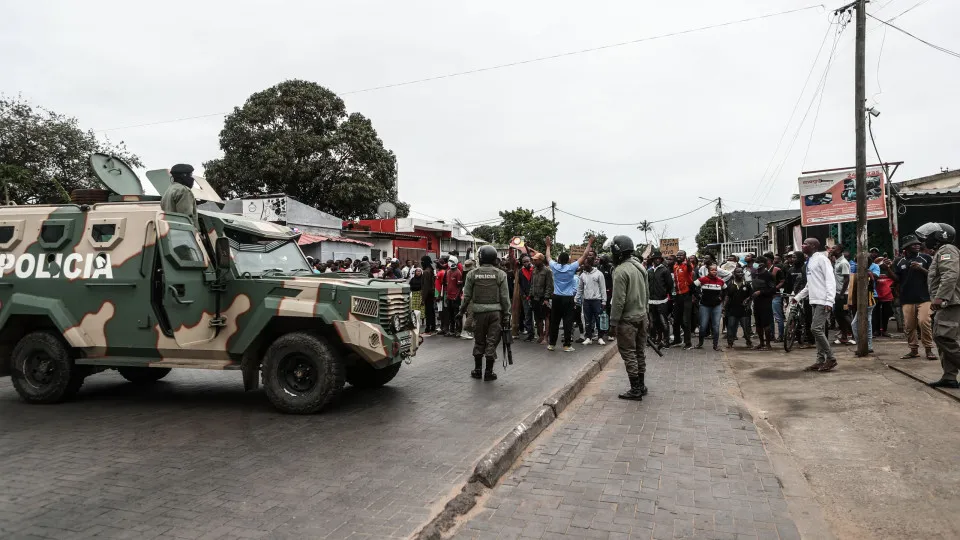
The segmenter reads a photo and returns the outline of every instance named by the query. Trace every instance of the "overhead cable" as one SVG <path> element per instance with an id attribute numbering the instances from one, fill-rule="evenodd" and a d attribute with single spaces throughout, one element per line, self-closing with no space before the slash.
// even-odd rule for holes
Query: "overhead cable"
<path id="1" fill-rule="evenodd" d="M 951 50 L 934 44 L 919 37 L 887 21 L 885 21 L 867 13 L 867 16 L 872 18 L 887 26 L 896 30 L 928 46 L 953 57 L 960 58 L 960 53 Z"/>
<path id="2" fill-rule="evenodd" d="M 557 208 L 556 211 L 573 217 L 587 221 L 606 225 L 617 226 L 638 226 L 644 223 L 651 224 L 674 220 L 691 214 L 703 208 L 716 203 L 718 199 L 712 199 L 705 204 L 685 213 L 675 216 L 658 220 L 650 221 L 644 221 L 633 223 L 617 223 L 609 222 L 583 217 Z"/>
<path id="3" fill-rule="evenodd" d="M 804 7 L 719 23 L 631 40 L 533 58 L 468 70 L 355 90 L 338 93 L 340 95 L 350 95 L 370 92 L 468 75 L 573 56 L 673 37 L 786 15 L 805 11 L 816 8 L 824 8 L 823 4 L 815 4 Z M 220 112 L 200 115 L 104 129 L 98 131 L 103 132 L 152 126 L 217 116 L 224 116 L 230 112 Z"/>

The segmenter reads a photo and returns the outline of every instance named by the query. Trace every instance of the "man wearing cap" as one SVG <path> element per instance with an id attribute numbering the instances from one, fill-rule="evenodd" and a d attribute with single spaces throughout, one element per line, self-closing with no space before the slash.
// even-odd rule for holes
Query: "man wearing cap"
<path id="1" fill-rule="evenodd" d="M 170 170 L 173 182 L 163 195 L 161 201 L 161 207 L 164 212 L 184 214 L 190 217 L 196 229 L 200 230 L 195 197 L 191 189 L 195 183 L 192 175 L 194 168 L 188 164 L 176 164 Z"/>
<path id="2" fill-rule="evenodd" d="M 939 357 L 932 351 L 934 345 L 931 320 L 931 300 L 928 284 L 928 272 L 934 259 L 921 252 L 921 243 L 916 236 L 909 235 L 902 238 L 904 257 L 897 261 L 896 267 L 891 275 L 899 286 L 901 307 L 904 315 L 905 329 L 909 350 L 901 359 L 919 358 L 919 343 L 923 342 L 926 359 L 935 360 Z"/>

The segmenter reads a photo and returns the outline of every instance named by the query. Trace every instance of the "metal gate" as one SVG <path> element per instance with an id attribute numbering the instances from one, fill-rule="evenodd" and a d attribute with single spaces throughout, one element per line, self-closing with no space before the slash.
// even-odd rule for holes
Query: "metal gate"
<path id="1" fill-rule="evenodd" d="M 771 250 L 767 237 L 763 237 L 739 241 L 722 243 L 719 247 L 719 256 L 720 260 L 724 260 L 730 255 L 737 255 L 745 253 L 753 253 L 757 256 Z"/>

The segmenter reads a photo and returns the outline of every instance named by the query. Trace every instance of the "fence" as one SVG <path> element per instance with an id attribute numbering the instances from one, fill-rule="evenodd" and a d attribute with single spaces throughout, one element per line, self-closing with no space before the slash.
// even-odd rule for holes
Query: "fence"
<path id="1" fill-rule="evenodd" d="M 770 243 L 766 235 L 759 238 L 730 242 L 722 243 L 718 245 L 719 251 L 718 260 L 725 260 L 728 256 L 733 254 L 752 253 L 759 255 L 763 253 L 771 250 Z"/>

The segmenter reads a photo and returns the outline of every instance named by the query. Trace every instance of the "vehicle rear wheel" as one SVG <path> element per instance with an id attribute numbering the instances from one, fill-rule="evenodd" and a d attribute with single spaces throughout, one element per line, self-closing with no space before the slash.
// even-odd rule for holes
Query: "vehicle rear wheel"
<path id="1" fill-rule="evenodd" d="M 391 381 L 398 373 L 403 362 L 401 362 L 379 369 L 375 368 L 365 361 L 361 359 L 357 359 L 357 361 L 351 365 L 346 374 L 346 380 L 353 386 L 360 388 L 375 388 L 383 386 Z"/>
<path id="2" fill-rule="evenodd" d="M 282 412 L 294 414 L 308 414 L 316 412 L 337 398 L 345 383 L 345 372 L 342 359 L 338 358 L 324 338 L 308 332 L 294 332 L 280 337 L 268 348 L 261 368 L 265 391 L 272 404 Z"/>
<path id="3" fill-rule="evenodd" d="M 135 384 L 150 384 L 158 381 L 164 378 L 172 370 L 169 368 L 133 367 L 120 367 L 116 369 L 122 377 L 128 381 Z"/>
<path id="4" fill-rule="evenodd" d="M 25 402 L 43 404 L 56 403 L 71 398 L 81 387 L 87 372 L 75 366 L 70 350 L 59 334 L 49 331 L 38 331 L 25 335 L 16 345 L 11 356 L 12 371 L 11 378 L 16 391 Z"/>

